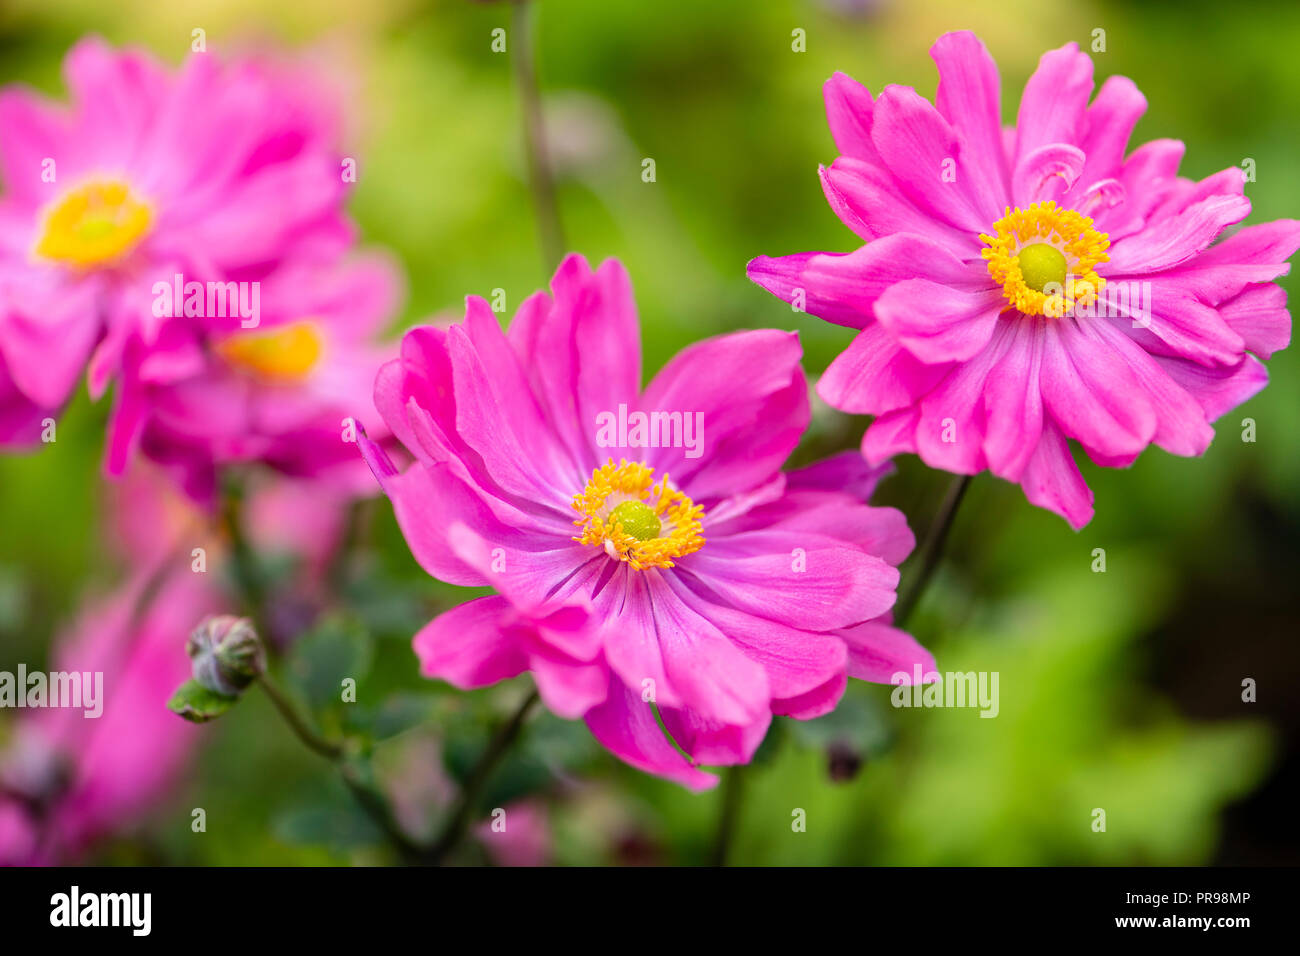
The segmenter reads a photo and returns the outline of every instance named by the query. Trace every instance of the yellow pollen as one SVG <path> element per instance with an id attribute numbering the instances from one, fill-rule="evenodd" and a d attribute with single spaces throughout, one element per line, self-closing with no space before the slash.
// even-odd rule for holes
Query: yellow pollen
<path id="1" fill-rule="evenodd" d="M 214 349 L 230 364 L 253 373 L 258 377 L 273 383 L 288 384 L 299 382 L 306 377 L 317 363 L 323 348 L 322 338 L 315 324 L 306 319 L 283 326 L 264 331 L 238 333 L 217 343 Z"/>
<path id="2" fill-rule="evenodd" d="M 113 180 L 95 180 L 72 189 L 48 208 L 45 214 L 43 232 L 35 247 L 36 255 L 84 268 L 114 262 L 132 250 L 148 231 L 152 222 L 152 212 L 149 206 L 135 196 L 124 182 Z"/>
<path id="3" fill-rule="evenodd" d="M 1002 289 L 1008 302 L 1023 314 L 1057 317 L 1068 313 L 1076 304 L 1085 305 L 1093 301 L 1106 282 L 1095 271 L 1095 266 L 1108 261 L 1109 236 L 1096 230 L 1091 219 L 1073 210 L 1057 208 L 1055 201 L 1033 204 L 1024 210 L 1007 207 L 1005 216 L 993 225 L 996 235 L 980 235 L 986 247 L 980 254 L 987 261 L 989 274 Z M 1064 260 L 1065 272 L 1060 271 L 1060 263 L 1053 251 Z"/>
<path id="4" fill-rule="evenodd" d="M 604 547 L 607 552 L 637 570 L 673 567 L 675 559 L 699 550 L 705 542 L 702 532 L 703 509 L 671 486 L 667 474 L 656 484 L 652 467 L 623 460 L 616 466 L 611 457 L 607 464 L 595 469 L 584 490 L 574 497 L 573 506 L 580 516 L 573 522 L 583 530 L 574 540 L 581 543 Z"/>

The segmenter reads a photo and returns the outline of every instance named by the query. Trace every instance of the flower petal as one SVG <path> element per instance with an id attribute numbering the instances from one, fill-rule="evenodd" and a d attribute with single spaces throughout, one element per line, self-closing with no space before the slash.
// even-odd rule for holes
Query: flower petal
<path id="1" fill-rule="evenodd" d="M 677 413 L 699 424 L 694 445 L 687 444 L 684 427 L 681 446 L 639 449 L 645 463 L 655 468 L 658 475 L 666 474 L 698 504 L 752 489 L 773 478 L 796 445 L 809 419 L 808 391 L 799 362 L 801 350 L 796 334 L 770 330 L 737 332 L 698 342 L 678 353 L 649 384 L 639 405 L 643 412 Z"/>
<path id="2" fill-rule="evenodd" d="M 912 684 L 916 667 L 920 668 L 922 679 L 936 670 L 935 657 L 906 632 L 883 622 L 872 621 L 838 632 L 848 647 L 848 676 L 881 684 L 893 683 Z M 893 679 L 900 674 L 905 676 L 900 680 Z"/>
<path id="3" fill-rule="evenodd" d="M 660 706 L 692 710 L 705 719 L 733 725 L 748 725 L 768 711 L 769 693 L 767 677 L 761 666 L 745 656 L 716 626 L 685 605 L 658 571 L 635 571 L 622 564 L 594 601 L 596 612 L 604 617 L 606 632 L 620 637 L 607 642 L 605 650 L 611 669 L 631 688 L 651 687 Z"/>
<path id="4" fill-rule="evenodd" d="M 1122 359 L 1132 372 L 1142 392 L 1150 403 L 1156 415 L 1157 425 L 1152 441 L 1173 455 L 1196 456 L 1202 454 L 1211 442 L 1214 432 L 1206 420 L 1204 412 L 1192 396 L 1174 381 L 1152 356 L 1110 322 L 1098 321 L 1093 327 L 1100 341 Z"/>
<path id="5" fill-rule="evenodd" d="M 885 168 L 856 159 L 840 157 L 829 168 L 821 167 L 819 171 L 824 193 L 834 213 L 862 239 L 869 241 L 897 233 L 907 233 L 928 238 L 959 254 L 978 249 L 978 239 L 976 235 L 952 226 L 921 209 L 904 194 L 895 178 Z"/>
<path id="6" fill-rule="evenodd" d="M 977 235 L 1002 213 L 992 202 L 990 192 L 977 188 L 978 167 L 966 165 L 970 149 L 964 150 L 954 130 L 932 105 L 910 88 L 892 85 L 885 88 L 875 105 L 872 133 L 873 142 L 885 166 L 900 184 L 905 195 L 914 203 L 952 225 Z"/>
<path id="7" fill-rule="evenodd" d="M 713 600 L 791 626 L 822 630 L 850 625 L 883 614 L 895 602 L 898 572 L 881 559 L 838 540 L 808 532 L 771 529 L 710 538 L 704 549 L 679 561 L 677 570 L 694 578 L 713 595 Z"/>
<path id="8" fill-rule="evenodd" d="M 879 158 L 871 139 L 873 100 L 869 90 L 847 75 L 838 71 L 824 85 L 823 92 L 829 127 L 836 146 L 840 154 L 879 163 Z"/>
<path id="9" fill-rule="evenodd" d="M 1079 131 L 1084 128 L 1084 114 L 1093 86 L 1093 67 L 1091 59 L 1072 42 L 1043 54 L 1036 70 L 1027 83 L 1021 100 L 1016 127 L 1015 165 L 1041 147 L 1051 143 L 1079 144 Z"/>
<path id="10" fill-rule="evenodd" d="M 1072 145 L 1061 143 L 1050 143 L 1036 149 L 1018 161 L 1013 177 L 1012 193 L 1015 205 L 1023 209 L 1033 203 L 1060 199 L 1075 186 L 1083 169 L 1086 157 L 1083 151 Z"/>
<path id="11" fill-rule="evenodd" d="M 613 679 L 605 702 L 589 711 L 585 718 L 588 727 L 599 742 L 622 760 L 638 769 L 670 779 L 697 791 L 710 788 L 718 782 L 716 776 L 701 771 L 685 759 L 665 736 L 656 719 L 650 703 L 644 702 L 621 682 Z"/>
<path id="12" fill-rule="evenodd" d="M 913 404 L 937 385 L 953 366 L 947 364 L 927 365 L 906 350 L 883 325 L 877 322 L 862 330 L 841 354 L 835 358 L 817 383 L 817 393 L 832 407 L 851 414 L 881 415 Z"/>
<path id="13" fill-rule="evenodd" d="M 940 75 L 935 101 L 938 110 L 960 135 L 965 145 L 964 156 L 981 194 L 981 207 L 987 206 L 996 215 L 1007 202 L 1010 195 L 1008 170 L 1002 146 L 1000 79 L 996 63 L 983 43 L 970 31 L 944 33 L 929 50 Z"/>
<path id="14" fill-rule="evenodd" d="M 967 292 L 924 279 L 910 279 L 894 284 L 875 303 L 875 314 L 880 323 L 891 332 L 903 347 L 922 362 L 929 364 L 969 360 L 986 347 L 1006 303 L 1001 289 Z"/>
<path id="15" fill-rule="evenodd" d="M 1076 438 L 1096 461 L 1105 464 L 1110 460 L 1130 460 L 1149 444 L 1156 430 L 1157 416 L 1132 373 L 1119 357 L 1099 340 L 1087 321 L 1081 324 L 1067 320 L 1046 323 L 1041 378 L 1044 403 L 1066 436 Z"/>
<path id="16" fill-rule="evenodd" d="M 986 421 L 983 448 L 990 469 L 998 476 L 1011 481 L 1019 481 L 1039 442 L 1043 425 L 1043 409 L 1040 384 L 1045 318 L 1018 316 L 1009 323 L 1010 339 L 1001 357 L 991 370 L 984 389 L 983 406 Z"/>
<path id="17" fill-rule="evenodd" d="M 1272 283 L 1252 287 L 1219 305 L 1220 315 L 1233 331 L 1242 337 L 1245 347 L 1263 359 L 1267 359 L 1275 352 L 1288 347 L 1291 337 L 1291 319 L 1287 306 L 1287 293 L 1282 287 Z"/>
<path id="18" fill-rule="evenodd" d="M 1045 419 L 1041 438 L 1021 477 L 1020 483 L 1027 499 L 1033 504 L 1061 515 L 1077 530 L 1089 523 L 1093 516 L 1093 493 L 1084 481 L 1071 453 L 1066 439 L 1054 422 Z"/>
<path id="19" fill-rule="evenodd" d="M 501 596 L 488 596 L 469 601 L 437 616 L 416 634 L 413 643 L 423 676 L 440 678 L 463 690 L 487 686 L 518 675 L 527 668 L 528 662 L 507 625 L 516 617 L 513 608 Z"/>
<path id="20" fill-rule="evenodd" d="M 671 585 L 680 598 L 697 613 L 710 621 L 752 660 L 760 664 L 768 678 L 772 698 L 793 698 L 818 688 L 844 670 L 846 659 L 845 646 L 839 638 L 825 633 L 813 633 L 710 601 L 691 590 L 680 580 Z"/>
<path id="21" fill-rule="evenodd" d="M 847 254 L 807 253 L 779 258 L 759 257 L 750 262 L 748 272 L 750 279 L 787 302 L 802 302 L 804 311 L 837 324 L 864 329 L 871 322 L 874 303 L 892 284 L 909 279 L 923 278 L 960 289 L 975 290 L 988 287 L 990 281 L 982 260 L 964 262 L 945 246 L 923 237 L 906 234 L 896 234 L 881 238 Z"/>
<path id="22" fill-rule="evenodd" d="M 1158 220 L 1144 230 L 1121 240 L 1109 249 L 1110 260 L 1102 269 L 1107 279 L 1155 272 L 1182 264 L 1207 249 L 1223 229 L 1246 218 L 1252 209 L 1249 200 L 1240 195 L 1216 195 L 1199 201 L 1177 215 Z"/>
<path id="23" fill-rule="evenodd" d="M 1155 361 L 1183 388 L 1193 396 L 1205 411 L 1206 418 L 1212 422 L 1257 394 L 1267 384 L 1268 376 L 1263 364 L 1252 355 L 1247 354 L 1236 366 L 1210 368 L 1178 358 L 1155 357 Z"/>
<path id="24" fill-rule="evenodd" d="M 583 256 L 574 254 L 565 258 L 552 280 L 553 300 L 542 293 L 529 298 L 511 323 L 508 338 L 553 430 L 562 438 L 575 460 L 585 469 L 594 461 L 603 461 L 605 453 L 596 445 L 597 417 L 601 412 L 616 411 L 620 403 L 634 405 L 640 388 L 641 356 L 637 312 L 627 271 L 616 259 L 605 260 L 594 273 Z"/>
<path id="25" fill-rule="evenodd" d="M 727 724 L 708 719 L 696 712 L 664 708 L 661 712 L 665 727 L 675 740 L 695 761 L 708 765 L 722 766 L 741 765 L 749 762 L 763 739 L 771 722 L 771 712 L 763 713 L 746 725 Z"/>

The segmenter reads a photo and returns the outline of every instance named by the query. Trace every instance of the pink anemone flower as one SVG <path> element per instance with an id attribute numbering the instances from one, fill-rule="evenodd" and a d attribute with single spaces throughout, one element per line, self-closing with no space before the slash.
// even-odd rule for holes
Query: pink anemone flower
<path id="1" fill-rule="evenodd" d="M 1213 439 L 1212 421 L 1258 392 L 1267 381 L 1261 361 L 1289 343 L 1290 320 L 1284 292 L 1274 284 L 1300 242 L 1300 221 L 1281 220 L 1223 233 L 1250 213 L 1243 169 L 1230 168 L 1197 182 L 1176 175 L 1184 146 L 1174 139 L 1148 142 L 1125 156 L 1128 139 L 1147 102 L 1130 79 L 1112 75 L 1092 100 L 1093 64 L 1073 43 L 1045 54 L 1026 86 L 1014 130 L 1002 127 L 999 72 L 990 54 L 972 33 L 944 34 L 930 50 L 941 76 L 933 106 L 909 87 L 887 86 L 878 97 L 840 73 L 824 87 L 830 127 L 840 155 L 820 176 L 831 208 L 866 244 L 850 254 L 815 252 L 751 261 L 749 277 L 798 309 L 860 331 L 819 382 L 819 394 L 836 409 L 875 416 L 861 443 L 870 462 L 915 452 L 927 465 L 966 475 L 986 470 L 1021 485 L 1028 499 L 1082 528 L 1093 516 L 1093 499 L 1066 441 L 1074 438 L 1098 466 L 1126 467 L 1152 442 L 1174 455 L 1199 456 Z"/>
<path id="2" fill-rule="evenodd" d="M 225 314 L 178 320 L 155 309 L 155 286 L 181 274 L 188 282 L 250 284 L 266 279 L 288 261 L 332 261 L 353 242 L 354 230 L 341 211 L 346 186 L 337 145 L 340 122 L 314 77 L 252 57 L 225 65 L 212 53 L 193 53 L 178 71 L 170 71 L 143 52 L 113 50 L 99 39 L 87 39 L 69 51 L 64 72 L 72 103 L 65 107 L 19 87 L 0 90 L 0 362 L 0 443 L 21 445 L 39 440 L 33 423 L 59 412 L 87 368 L 91 395 L 97 399 L 121 372 L 125 353 L 149 356 L 165 333 L 171 339 L 239 327 L 240 317 Z"/>
<path id="3" fill-rule="evenodd" d="M 109 431 L 107 470 L 115 476 L 128 466 L 133 450 L 167 469 L 194 501 L 212 503 L 221 467 L 258 461 L 287 476 L 322 480 L 343 493 L 371 493 L 374 483 L 357 457 L 351 411 L 370 407 L 376 371 L 395 354 L 395 345 L 383 345 L 377 337 L 396 310 L 401 291 L 400 272 L 385 257 L 369 256 L 329 267 L 297 266 L 283 268 L 261 288 L 263 316 L 258 327 L 214 336 L 204 343 L 166 329 L 152 349 L 127 350 L 123 363 L 132 372 L 121 388 L 116 419 Z"/>
<path id="4" fill-rule="evenodd" d="M 415 559 L 433 576 L 457 585 L 495 587 L 497 594 L 469 601 L 435 618 L 413 640 L 423 673 L 471 689 L 531 671 L 545 705 L 563 718 L 583 718 L 602 745 L 636 767 L 699 789 L 717 780 L 697 767 L 748 762 L 775 714 L 811 719 L 835 708 L 849 675 L 878 681 L 934 662 L 914 640 L 888 626 L 901 561 L 915 543 L 901 512 L 863 503 L 884 469 L 870 469 L 856 453 L 786 474 L 780 470 L 807 425 L 810 405 L 795 334 L 771 330 L 738 332 L 695 344 L 678 355 L 642 390 L 638 323 L 628 275 L 613 259 L 594 271 L 576 254 L 564 260 L 546 292 L 527 298 L 504 333 L 485 299 L 469 297 L 464 321 L 447 328 L 419 327 L 404 336 L 400 358 L 384 366 L 375 384 L 375 404 L 415 462 L 400 474 L 380 448 L 362 437 L 362 450 L 389 497 Z"/>

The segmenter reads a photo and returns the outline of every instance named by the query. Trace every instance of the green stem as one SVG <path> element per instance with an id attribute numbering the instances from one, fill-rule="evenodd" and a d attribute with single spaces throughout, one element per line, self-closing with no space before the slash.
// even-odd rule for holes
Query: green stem
<path id="1" fill-rule="evenodd" d="M 345 753 L 343 744 L 329 740 L 314 730 L 300 714 L 285 694 L 267 674 L 262 674 L 256 680 L 282 717 L 302 743 L 315 753 L 331 761 L 339 761 Z"/>
<path id="2" fill-rule="evenodd" d="M 316 731 L 298 711 L 288 697 L 268 675 L 264 674 L 257 678 L 258 683 L 298 739 L 313 752 L 335 764 L 343 782 L 364 812 L 376 823 L 407 863 L 420 863 L 424 854 L 424 849 L 410 839 L 397 822 L 386 799 L 371 777 L 371 769 L 368 763 L 347 759 L 347 749 L 342 743 L 328 739 Z"/>
<path id="3" fill-rule="evenodd" d="M 894 624 L 902 628 L 913 612 L 938 566 L 957 511 L 972 480 L 972 475 L 959 475 L 951 483 L 938 513 L 931 525 L 918 557 L 920 565 L 907 590 L 900 597 L 894 608 Z"/>
<path id="4" fill-rule="evenodd" d="M 512 35 L 510 43 L 514 58 L 523 118 L 524 142 L 530 190 L 533 196 L 543 254 L 545 271 L 548 275 L 558 264 L 564 252 L 565 245 L 546 137 L 544 120 L 534 58 L 532 27 L 532 13 L 528 0 L 514 0 L 512 12 Z"/>
<path id="5" fill-rule="evenodd" d="M 462 788 L 458 800 L 441 834 L 428 854 L 428 862 L 438 865 L 457 847 L 464 835 L 481 794 L 501 759 L 517 738 L 531 710 L 540 700 L 535 689 L 523 702 L 508 721 L 500 727 L 487 746 Z"/>
<path id="6" fill-rule="evenodd" d="M 395 820 L 386 798 L 373 782 L 368 764 L 364 766 L 347 759 L 348 751 L 342 742 L 328 739 L 316 730 L 269 674 L 264 673 L 257 678 L 257 682 L 296 737 L 310 750 L 337 766 L 344 783 L 362 808 L 385 834 L 405 860 L 416 863 L 422 850 L 410 840 Z M 222 520 L 231 543 L 233 555 L 233 579 L 247 613 L 253 620 L 264 645 L 270 645 L 265 627 L 267 597 L 260 578 L 256 557 L 244 534 L 242 521 L 243 489 L 240 483 L 232 478 L 227 482 L 223 499 Z"/>
<path id="7" fill-rule="evenodd" d="M 244 489 L 242 483 L 232 476 L 226 480 L 222 502 L 222 525 L 230 544 L 232 552 L 232 577 L 242 602 L 244 611 L 252 620 L 268 651 L 273 652 L 267 626 L 267 596 L 259 571 L 255 554 L 245 534 L 243 522 Z"/>
<path id="8" fill-rule="evenodd" d="M 381 829 L 407 864 L 418 864 L 424 861 L 426 850 L 409 837 L 396 820 L 389 804 L 379 789 L 369 777 L 370 772 L 369 765 L 362 766 L 355 763 L 343 762 L 340 766 L 341 778 L 359 805 Z"/>
<path id="9" fill-rule="evenodd" d="M 744 788 L 743 766 L 737 765 L 727 768 L 723 775 L 719 821 L 713 849 L 712 865 L 720 867 L 727 865 L 728 857 L 738 823 Z"/>

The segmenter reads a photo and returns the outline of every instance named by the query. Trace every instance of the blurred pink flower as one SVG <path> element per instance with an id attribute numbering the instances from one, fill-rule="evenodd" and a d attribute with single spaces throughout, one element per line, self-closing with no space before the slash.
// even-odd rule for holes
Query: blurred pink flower
<path id="1" fill-rule="evenodd" d="M 220 335 L 204 343 L 164 333 L 150 352 L 127 351 L 126 367 L 135 371 L 121 387 L 118 421 L 137 435 L 142 454 L 165 468 L 196 502 L 212 501 L 219 468 L 238 463 L 261 462 L 288 476 L 321 477 L 337 489 L 369 494 L 374 487 L 356 454 L 353 432 L 346 419 L 355 412 L 372 410 L 373 379 L 379 367 L 396 353 L 396 345 L 379 345 L 378 335 L 395 312 L 401 293 L 400 272 L 386 257 L 371 255 L 329 267 L 287 266 L 262 285 L 263 319 L 260 328 Z M 113 441 L 109 472 L 118 473 L 126 466 L 127 443 Z M 149 365 L 166 360 L 165 379 L 150 382 Z"/>
<path id="2" fill-rule="evenodd" d="M 597 738 L 624 761 L 697 788 L 716 782 L 694 764 L 743 764 L 751 758 L 775 713 L 810 719 L 834 709 L 849 675 L 878 679 L 884 660 L 900 671 L 934 667 L 930 655 L 905 634 L 862 632 L 863 623 L 884 616 L 895 600 L 896 566 L 914 545 L 902 513 L 862 503 L 885 469 L 869 470 L 857 454 L 787 475 L 780 470 L 808 422 L 808 396 L 795 335 L 776 331 L 741 332 L 698 343 L 672 359 L 642 393 L 639 330 L 630 284 L 622 265 L 611 259 L 594 272 L 581 256 L 569 256 L 552 279 L 553 296 L 540 291 L 523 302 L 506 335 L 484 299 L 470 297 L 464 321 L 447 329 L 416 328 L 403 339 L 401 358 L 385 366 L 376 383 L 375 404 L 417 463 L 400 475 L 383 451 L 363 437 L 362 449 L 388 495 L 413 554 L 429 574 L 457 585 L 496 587 L 499 595 L 473 600 L 436 618 L 414 638 L 424 673 L 469 689 L 531 671 L 546 705 L 561 717 L 584 718 Z M 678 415 L 675 440 L 650 442 L 609 429 L 609 419 L 629 411 Z M 688 763 L 660 729 L 652 700 L 676 743 L 693 757 Z"/>
<path id="3" fill-rule="evenodd" d="M 51 670 L 103 673 L 103 712 L 97 719 L 84 716 L 82 709 L 49 709 L 25 712 L 0 760 L 0 864 L 55 863 L 77 858 L 95 839 L 139 821 L 174 783 L 197 738 L 197 729 L 166 709 L 167 698 L 190 676 L 184 641 L 196 620 L 220 607 L 206 575 L 192 574 L 183 563 L 160 580 L 140 573 L 109 599 L 90 603 L 67 634 L 56 645 Z"/>
<path id="4" fill-rule="evenodd" d="M 545 805 L 539 801 L 523 800 L 504 807 L 502 817 L 485 820 L 475 827 L 475 836 L 497 865 L 512 867 L 534 867 L 546 865 L 552 852 L 550 835 Z"/>
<path id="5" fill-rule="evenodd" d="M 356 498 L 356 490 L 351 487 L 354 470 L 339 468 L 347 473 L 338 480 L 328 473 L 318 479 L 306 480 L 277 477 L 255 484 L 247 500 L 246 522 L 250 543 L 255 551 L 265 555 L 288 554 L 300 560 L 305 582 L 310 588 L 323 583 L 328 567 L 344 543 L 348 506 Z"/>
<path id="6" fill-rule="evenodd" d="M 42 430 L 42 422 L 52 415 L 51 411 L 33 402 L 12 378 L 6 365 L 0 360 L 0 447 L 29 445 L 38 441 Z"/>
<path id="7" fill-rule="evenodd" d="M 334 262 L 353 241 L 353 229 L 342 213 L 345 185 L 338 148 L 339 118 L 316 77 L 267 60 L 249 58 L 223 65 L 213 53 L 192 54 L 177 72 L 139 51 L 116 51 L 93 37 L 76 44 L 64 62 L 71 103 L 66 107 L 12 86 L 0 93 L 0 281 L 0 384 L 0 438 L 9 445 L 36 441 L 32 411 L 13 395 L 55 416 L 88 366 L 91 395 L 97 399 L 120 372 L 129 380 L 125 395 L 190 376 L 206 336 L 240 329 L 240 315 L 171 317 L 156 310 L 155 284 L 182 274 L 187 282 L 251 283 L 270 280 L 287 264 Z M 113 419 L 109 460 L 119 472 L 142 424 L 139 409 L 119 400 Z"/>
<path id="8" fill-rule="evenodd" d="M 848 254 L 813 252 L 750 262 L 753 281 L 805 311 L 861 332 L 820 379 L 819 394 L 836 409 L 874 415 L 861 449 L 871 463 L 911 451 L 932 467 L 967 475 L 987 470 L 1021 485 L 1028 499 L 1081 527 L 1093 517 L 1093 499 L 1066 441 L 1073 438 L 1101 466 L 1126 467 L 1151 443 L 1183 457 L 1203 454 L 1214 434 L 1210 423 L 1260 390 L 1267 378 L 1261 359 L 1288 345 L 1291 325 L 1284 292 L 1274 284 L 1300 242 L 1300 221 L 1284 220 L 1253 226 L 1214 241 L 1250 213 L 1242 169 L 1232 167 L 1196 183 L 1176 174 L 1185 146 L 1174 140 L 1153 140 L 1124 157 L 1130 135 L 1147 103 L 1129 78 L 1110 76 L 1091 103 L 1093 65 L 1074 43 L 1046 53 L 1024 91 L 1015 129 L 1003 128 L 998 69 L 982 43 L 970 32 L 944 34 L 931 50 L 941 78 L 933 106 L 909 87 L 887 86 L 878 98 L 842 73 L 830 78 L 824 91 L 830 127 L 841 156 L 820 176 L 835 213 L 867 244 Z"/>
<path id="9" fill-rule="evenodd" d="M 415 732 L 393 742 L 388 746 L 388 756 L 396 765 L 384 774 L 384 783 L 398 824 L 407 834 L 424 843 L 430 843 L 452 809 L 458 792 L 458 785 L 444 770 L 442 745 L 439 738 L 429 733 Z M 472 827 L 472 834 L 498 866 L 541 866 L 551 857 L 551 844 L 546 805 L 539 797 L 516 801 L 504 807 L 505 817 L 490 816 Z"/>

